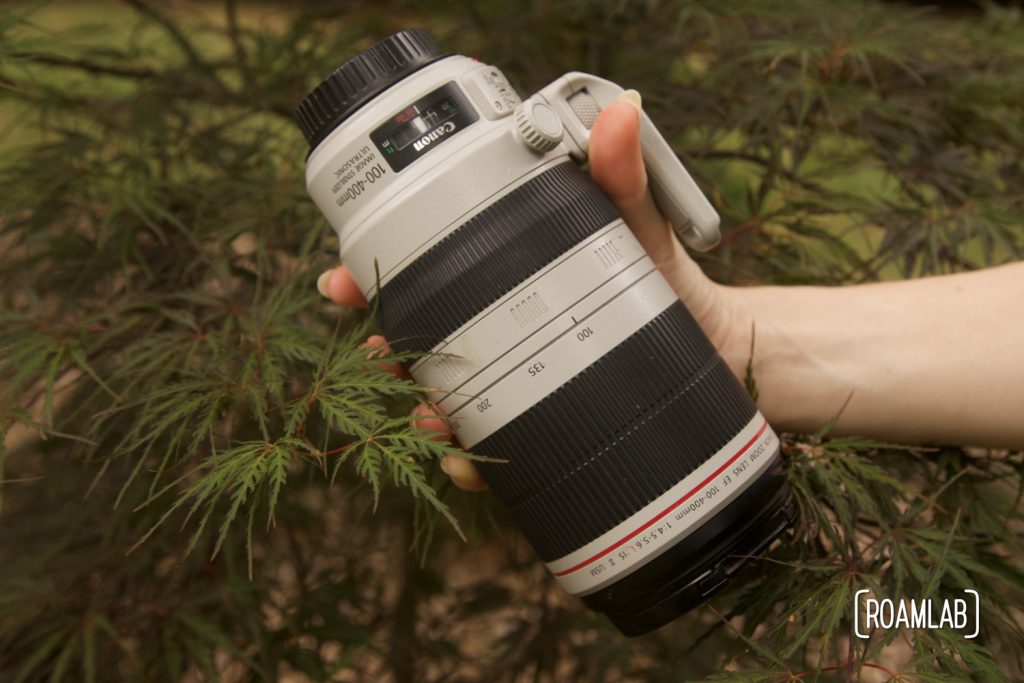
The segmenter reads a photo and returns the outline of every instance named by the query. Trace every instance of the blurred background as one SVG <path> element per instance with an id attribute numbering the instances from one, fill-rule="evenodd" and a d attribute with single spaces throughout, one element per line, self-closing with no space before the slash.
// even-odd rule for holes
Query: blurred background
<path id="1" fill-rule="evenodd" d="M 993 451 L 911 447 L 817 434 L 783 436 L 786 467 L 800 504 L 801 522 L 727 592 L 657 633 L 631 640 L 560 592 L 491 497 L 455 491 L 436 465 L 448 447 L 417 437 L 403 417 L 422 393 L 365 364 L 359 344 L 372 329 L 362 313 L 326 304 L 315 292 L 315 276 L 337 262 L 337 240 L 303 190 L 305 146 L 290 116 L 305 93 L 356 51 L 402 27 L 425 26 L 442 46 L 499 66 L 524 96 L 569 70 L 587 70 L 642 92 L 644 105 L 722 215 L 723 245 L 700 260 L 720 283 L 842 285 L 975 269 L 1021 259 L 1024 248 L 1024 16 L 1017 5 L 806 0 L 722 3 L 657 0 L 452 0 L 448 2 L 108 2 L 7 2 L 0 10 L 0 561 L 0 681 L 33 681 L 547 681 L 1022 680 L 1022 454 Z M 972 641 L 953 631 L 890 631 L 852 638 L 853 592 L 864 586 L 883 596 L 946 597 L 974 587 L 982 596 L 981 635 Z"/>

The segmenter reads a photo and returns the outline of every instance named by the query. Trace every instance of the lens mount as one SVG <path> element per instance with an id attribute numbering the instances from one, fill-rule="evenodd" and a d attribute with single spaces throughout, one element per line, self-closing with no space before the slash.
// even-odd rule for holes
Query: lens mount
<path id="1" fill-rule="evenodd" d="M 295 121 L 313 149 L 342 122 L 373 98 L 416 71 L 449 55 L 440 50 L 425 30 L 416 28 L 398 32 L 375 43 L 352 58 L 324 79 L 300 104 L 295 114 Z"/>

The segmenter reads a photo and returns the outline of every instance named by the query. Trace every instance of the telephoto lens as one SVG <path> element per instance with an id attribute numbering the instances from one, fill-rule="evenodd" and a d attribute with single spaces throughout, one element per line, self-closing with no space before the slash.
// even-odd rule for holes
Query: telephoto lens
<path id="1" fill-rule="evenodd" d="M 311 148 L 306 167 L 307 190 L 340 238 L 340 256 L 377 312 L 379 324 L 396 350 L 423 352 L 408 370 L 449 418 L 463 448 L 505 461 L 478 463 L 482 475 L 564 590 L 606 615 L 626 636 L 643 634 L 664 625 L 725 587 L 744 561 L 764 550 L 792 521 L 796 510 L 780 468 L 779 439 L 610 203 L 580 165 L 586 160 L 590 130 L 601 109 L 623 91 L 618 85 L 588 74 L 569 72 L 523 101 L 498 68 L 440 50 L 423 30 L 412 28 L 382 39 L 340 66 L 303 100 L 295 117 Z M 718 216 L 645 113 L 639 134 L 652 195 L 683 243 L 706 250 L 718 241 Z"/>

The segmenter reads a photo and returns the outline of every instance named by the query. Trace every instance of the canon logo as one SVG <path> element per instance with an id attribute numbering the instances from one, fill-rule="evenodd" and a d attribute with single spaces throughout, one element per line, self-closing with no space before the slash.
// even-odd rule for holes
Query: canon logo
<path id="1" fill-rule="evenodd" d="M 455 131 L 456 127 L 454 123 L 449 121 L 428 133 L 418 140 L 413 143 L 413 146 L 416 151 L 420 151 L 424 148 L 429 145 L 435 140 L 445 135 Z"/>

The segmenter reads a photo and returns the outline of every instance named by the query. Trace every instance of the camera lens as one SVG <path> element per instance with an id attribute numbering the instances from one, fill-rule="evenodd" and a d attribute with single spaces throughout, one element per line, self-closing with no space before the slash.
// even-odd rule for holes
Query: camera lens
<path id="1" fill-rule="evenodd" d="M 479 87 L 503 93 L 499 71 L 456 56 L 446 60 L 421 31 L 387 38 L 338 70 L 304 102 L 298 118 L 311 144 L 310 191 L 342 237 L 342 250 L 385 259 L 385 268 L 360 284 L 373 299 L 381 326 L 394 348 L 425 353 L 410 369 L 418 382 L 442 389 L 437 397 L 465 448 L 503 461 L 478 463 L 482 475 L 560 584 L 590 607 L 607 614 L 623 633 L 634 636 L 661 626 L 723 588 L 745 560 L 767 546 L 793 519 L 795 510 L 779 464 L 779 441 L 755 405 L 622 221 L 611 202 L 563 150 L 530 155 L 519 149 L 502 101 L 479 96 Z M 438 218 L 401 249 L 385 236 L 395 212 Z M 367 201 L 344 172 L 349 166 L 377 168 L 387 187 Z M 372 102 L 381 112 L 355 123 L 355 113 Z M 343 74 L 353 70 L 362 74 L 357 84 Z M 457 189 L 438 197 L 438 186 Z"/>

